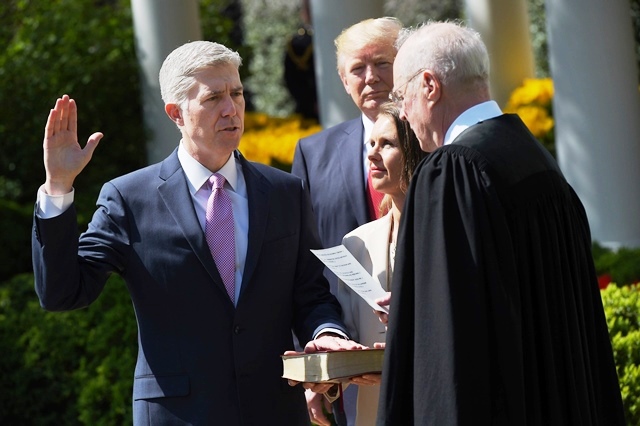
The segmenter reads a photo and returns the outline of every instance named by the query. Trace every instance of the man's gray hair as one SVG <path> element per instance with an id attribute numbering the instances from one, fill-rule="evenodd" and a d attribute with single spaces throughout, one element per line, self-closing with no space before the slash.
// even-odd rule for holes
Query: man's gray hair
<path id="1" fill-rule="evenodd" d="M 422 24 L 417 27 L 404 29 L 400 33 L 396 42 L 398 49 L 410 38 L 413 51 L 405 64 L 408 73 L 424 69 L 431 69 L 445 86 L 452 84 L 475 84 L 488 85 L 490 63 L 487 49 L 478 32 L 457 22 L 429 22 Z"/>
<path id="2" fill-rule="evenodd" d="M 238 68 L 242 65 L 242 59 L 238 53 L 221 44 L 207 41 L 193 41 L 180 46 L 170 53 L 164 61 L 159 73 L 161 96 L 165 104 L 172 103 L 180 105 L 186 100 L 188 92 L 194 83 L 194 75 L 205 68 L 223 64 L 231 64 Z"/>

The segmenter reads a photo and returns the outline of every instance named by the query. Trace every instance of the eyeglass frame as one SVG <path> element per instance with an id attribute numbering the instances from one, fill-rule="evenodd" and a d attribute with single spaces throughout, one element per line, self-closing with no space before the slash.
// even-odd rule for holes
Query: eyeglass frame
<path id="1" fill-rule="evenodd" d="M 404 91 L 402 95 L 398 94 L 401 88 L 406 88 L 407 85 L 414 79 L 427 69 L 426 67 L 420 69 L 405 82 L 400 87 L 398 90 L 389 92 L 389 100 L 394 103 L 397 107 L 401 107 L 404 100 Z"/>

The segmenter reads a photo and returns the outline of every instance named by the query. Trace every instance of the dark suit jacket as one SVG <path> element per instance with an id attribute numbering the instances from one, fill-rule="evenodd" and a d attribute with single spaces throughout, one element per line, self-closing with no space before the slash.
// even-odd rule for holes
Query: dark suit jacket
<path id="1" fill-rule="evenodd" d="M 302 386 L 290 387 L 282 377 L 281 353 L 293 347 L 291 329 L 304 343 L 328 321 L 342 327 L 339 307 L 322 275 L 322 265 L 309 250 L 320 246 L 308 197 L 299 180 L 288 174 L 263 165 L 250 163 L 238 156 L 246 182 L 249 204 L 248 249 L 240 296 L 235 310 L 226 293 L 196 216 L 184 174 L 175 151 L 164 161 L 106 183 L 99 196 L 97 209 L 87 231 L 77 239 L 75 211 L 72 207 L 60 216 L 49 219 L 34 218 L 33 257 L 37 293 L 44 309 L 56 311 L 85 307 L 98 297 L 110 273 L 117 272 L 125 279 L 134 305 L 139 331 L 139 350 L 133 390 L 135 424 L 154 425 L 208 425 L 309 424 Z"/>
<path id="2" fill-rule="evenodd" d="M 337 125 L 311 136 L 301 139 L 297 145 L 291 172 L 303 180 L 310 193 L 313 210 L 317 220 L 321 240 L 324 247 L 331 247 L 342 243 L 342 239 L 348 232 L 369 221 L 362 155 L 363 145 L 363 130 L 362 118 L 358 118 Z M 330 283 L 333 294 L 337 288 L 337 278 L 328 269 L 325 274 Z"/>

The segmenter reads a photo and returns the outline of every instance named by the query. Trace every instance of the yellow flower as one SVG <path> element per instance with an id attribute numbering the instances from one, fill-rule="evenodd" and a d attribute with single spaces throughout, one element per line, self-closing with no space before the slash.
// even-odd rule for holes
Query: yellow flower
<path id="1" fill-rule="evenodd" d="M 554 144 L 554 120 L 552 116 L 552 101 L 554 92 L 552 79 L 548 78 L 542 79 L 525 79 L 522 85 L 516 88 L 512 93 L 504 110 L 505 112 L 518 114 L 530 131 L 553 153 L 555 149 Z"/>
<path id="2" fill-rule="evenodd" d="M 554 121 L 552 117 L 550 117 L 546 109 L 536 106 L 521 106 L 516 109 L 515 113 L 517 113 L 525 124 L 532 134 L 538 138 L 541 138 L 545 136 L 553 129 Z"/>
<path id="3" fill-rule="evenodd" d="M 553 81 L 549 78 L 542 79 L 525 79 L 522 85 L 515 89 L 512 93 L 505 109 L 508 112 L 515 112 L 519 106 L 534 104 L 545 107 L 549 107 L 554 94 L 553 87 Z"/>
<path id="4" fill-rule="evenodd" d="M 299 139 L 308 136 L 321 130 L 321 126 L 316 121 L 303 119 L 299 116 L 293 116 L 285 118 L 270 117 L 265 114 L 257 113 L 246 113 L 245 118 L 245 132 L 240 142 L 239 149 L 247 159 L 270 165 L 280 165 L 288 168 L 292 163 L 296 144 Z"/>

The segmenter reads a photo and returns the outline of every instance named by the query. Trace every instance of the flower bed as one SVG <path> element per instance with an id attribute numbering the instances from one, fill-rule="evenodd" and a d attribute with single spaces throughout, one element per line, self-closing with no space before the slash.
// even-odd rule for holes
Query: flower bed
<path id="1" fill-rule="evenodd" d="M 245 115 L 245 132 L 240 142 L 240 151 L 247 159 L 277 167 L 286 171 L 290 171 L 296 144 L 299 139 L 321 131 L 322 127 L 314 120 L 305 119 L 296 115 L 284 118 L 279 118 L 252 112 Z"/>

